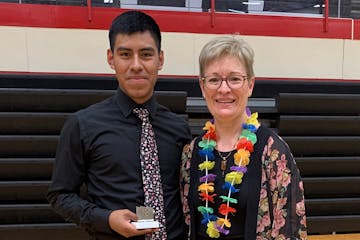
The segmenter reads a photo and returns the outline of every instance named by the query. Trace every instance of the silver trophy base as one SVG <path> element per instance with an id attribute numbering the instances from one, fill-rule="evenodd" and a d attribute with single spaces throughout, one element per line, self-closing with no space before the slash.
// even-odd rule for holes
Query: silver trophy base
<path id="1" fill-rule="evenodd" d="M 141 221 L 133 222 L 132 223 L 136 228 L 137 229 L 142 229 L 155 228 L 159 228 L 159 223 L 158 221 L 146 220 L 139 220 Z"/>

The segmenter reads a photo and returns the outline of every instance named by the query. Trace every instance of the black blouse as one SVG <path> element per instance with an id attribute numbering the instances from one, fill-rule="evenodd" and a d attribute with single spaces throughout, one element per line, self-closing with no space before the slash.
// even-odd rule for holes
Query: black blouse
<path id="1" fill-rule="evenodd" d="M 238 204 L 230 204 L 230 206 L 235 208 L 236 212 L 234 215 L 230 214 L 228 216 L 231 223 L 230 233 L 228 236 L 224 235 L 221 235 L 221 239 L 237 239 L 239 240 L 244 239 L 244 231 L 246 215 L 246 208 L 249 195 L 249 189 L 252 185 L 250 184 L 258 180 L 254 177 L 260 173 L 260 167 L 256 168 L 257 164 L 252 160 L 247 167 L 247 171 L 244 175 L 241 185 L 235 185 L 235 189 L 240 189 L 240 191 L 231 195 L 231 197 L 238 200 Z M 218 152 L 214 151 L 215 159 L 215 166 L 210 172 L 217 175 L 214 184 L 216 197 L 215 198 L 215 203 L 210 203 L 209 207 L 214 208 L 214 214 L 218 216 L 223 216 L 218 214 L 219 207 L 222 202 L 222 200 L 218 197 L 223 195 L 227 196 L 228 190 L 223 189 L 222 187 L 225 182 L 225 175 L 230 172 L 230 167 L 234 165 L 234 155 L 237 150 L 233 150 L 227 159 L 226 168 L 223 175 L 221 168 L 221 161 L 222 159 Z M 197 227 L 197 239 L 212 239 L 206 233 L 206 225 L 201 224 L 202 214 L 198 211 L 195 210 L 195 223 Z M 192 160 L 196 161 L 197 165 L 203 161 L 196 152 L 200 149 L 196 146 Z M 198 197 L 194 199 L 195 206 L 200 206 L 204 204 Z M 197 179 L 204 175 L 203 171 L 198 170 Z M 226 156 L 231 152 L 220 152 L 222 156 Z M 258 173 L 256 174 L 248 174 L 250 173 Z"/>
<path id="2" fill-rule="evenodd" d="M 231 204 L 237 211 L 235 215 L 229 214 L 231 225 L 229 236 L 221 234 L 221 239 L 250 239 L 249 236 L 254 236 L 256 231 L 256 215 L 259 197 L 261 178 L 261 151 L 258 150 L 253 152 L 250 157 L 250 162 L 246 173 L 244 174 L 242 184 L 234 186 L 241 191 L 235 193 L 230 197 L 238 199 L 238 204 Z M 191 239 L 210 239 L 206 233 L 206 226 L 201 224 L 202 214 L 197 210 L 197 206 L 203 205 L 203 202 L 199 199 L 199 195 L 197 189 L 199 183 L 198 179 L 205 174 L 202 171 L 198 170 L 198 165 L 204 160 L 197 154 L 199 149 L 198 142 L 202 140 L 200 135 L 195 141 L 191 162 L 190 172 L 191 178 L 196 181 L 191 181 L 189 192 L 189 207 L 195 219 L 191 219 L 192 232 L 196 232 L 196 238 L 194 233 Z M 220 167 L 221 158 L 218 153 L 215 153 L 216 163 L 212 173 L 216 174 L 215 185 L 216 200 L 214 205 L 210 203 L 212 208 L 214 209 L 214 214 L 218 215 L 218 209 L 221 203 L 220 195 L 227 195 L 227 191 L 222 189 L 224 181 Z M 234 165 L 234 155 L 232 154 L 227 160 L 226 170 L 224 175 L 230 171 L 230 167 Z M 264 138 L 260 137 L 256 146 L 263 145 Z M 262 135 L 262 127 L 259 127 L 257 135 Z M 220 153 L 224 156 L 228 153 Z M 237 152 L 235 149 L 233 153 Z"/>

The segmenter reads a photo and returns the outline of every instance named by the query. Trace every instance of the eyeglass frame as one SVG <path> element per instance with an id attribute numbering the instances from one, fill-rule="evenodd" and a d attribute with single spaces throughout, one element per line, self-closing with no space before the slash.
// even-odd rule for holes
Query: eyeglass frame
<path id="1" fill-rule="evenodd" d="M 246 75 L 241 75 L 240 73 L 238 74 L 231 74 L 228 76 L 224 77 L 213 75 L 200 77 L 199 79 L 203 81 L 205 87 L 206 87 L 212 90 L 216 90 L 220 88 L 222 84 L 223 81 L 225 81 L 227 85 L 230 89 L 239 89 L 243 87 L 245 81 L 249 80 L 248 76 Z M 207 77 L 212 77 L 216 78 L 221 79 L 220 84 L 215 88 L 209 88 L 206 84 L 206 78 L 209 78 Z M 235 88 L 229 84 L 229 77 L 233 77 L 231 76 L 236 76 L 242 79 L 241 84 L 241 86 Z M 213 86 L 215 86 L 214 84 Z"/>

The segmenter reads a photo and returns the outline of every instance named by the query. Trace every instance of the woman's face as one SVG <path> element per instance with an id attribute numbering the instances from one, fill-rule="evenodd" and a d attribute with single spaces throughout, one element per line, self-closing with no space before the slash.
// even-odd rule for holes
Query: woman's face
<path id="1" fill-rule="evenodd" d="M 241 87 L 230 88 L 226 81 L 221 81 L 220 86 L 216 89 L 212 89 L 202 80 L 200 80 L 200 86 L 208 108 L 210 112 L 216 120 L 227 121 L 237 120 L 241 119 L 242 123 L 245 119 L 245 110 L 248 100 L 252 93 L 254 85 L 254 77 L 247 80 L 245 78 Z M 247 70 L 237 57 L 231 56 L 225 56 L 210 62 L 204 69 L 204 77 L 208 77 L 206 81 L 210 79 L 209 76 L 219 77 L 223 79 L 227 78 L 230 76 L 246 76 Z"/>

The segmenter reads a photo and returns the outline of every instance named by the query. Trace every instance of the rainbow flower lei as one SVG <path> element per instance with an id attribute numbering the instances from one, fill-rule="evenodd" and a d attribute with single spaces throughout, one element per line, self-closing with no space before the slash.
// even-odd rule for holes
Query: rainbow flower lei
<path id="1" fill-rule="evenodd" d="M 215 167 L 215 161 L 210 161 L 215 159 L 214 153 L 214 149 L 217 143 L 216 142 L 215 126 L 213 121 L 207 121 L 203 129 L 206 131 L 198 145 L 200 148 L 198 153 L 205 160 L 198 165 L 200 171 L 205 171 L 205 175 L 199 178 L 200 184 L 198 188 L 200 199 L 204 202 L 204 206 L 199 206 L 198 210 L 203 216 L 201 223 L 207 226 L 206 232 L 210 238 L 219 238 L 221 233 L 227 236 L 230 232 L 227 228 L 231 228 L 231 223 L 228 217 L 229 213 L 235 214 L 237 210 L 229 205 L 238 203 L 237 199 L 231 197 L 232 193 L 240 192 L 234 186 L 241 184 L 243 176 L 247 170 L 247 166 L 250 161 L 250 153 L 254 151 L 253 147 L 257 140 L 256 132 L 260 125 L 257 119 L 258 117 L 258 112 L 251 114 L 250 110 L 247 107 L 246 112 L 248 117 L 246 121 L 243 125 L 243 129 L 236 146 L 237 151 L 234 155 L 234 165 L 229 169 L 232 171 L 225 175 L 225 182 L 222 188 L 229 190 L 227 195 L 218 196 L 223 200 L 217 212 L 223 217 L 216 216 L 212 207 L 209 206 L 209 202 L 214 203 L 215 192 L 214 183 L 216 175 L 208 172 Z"/>

